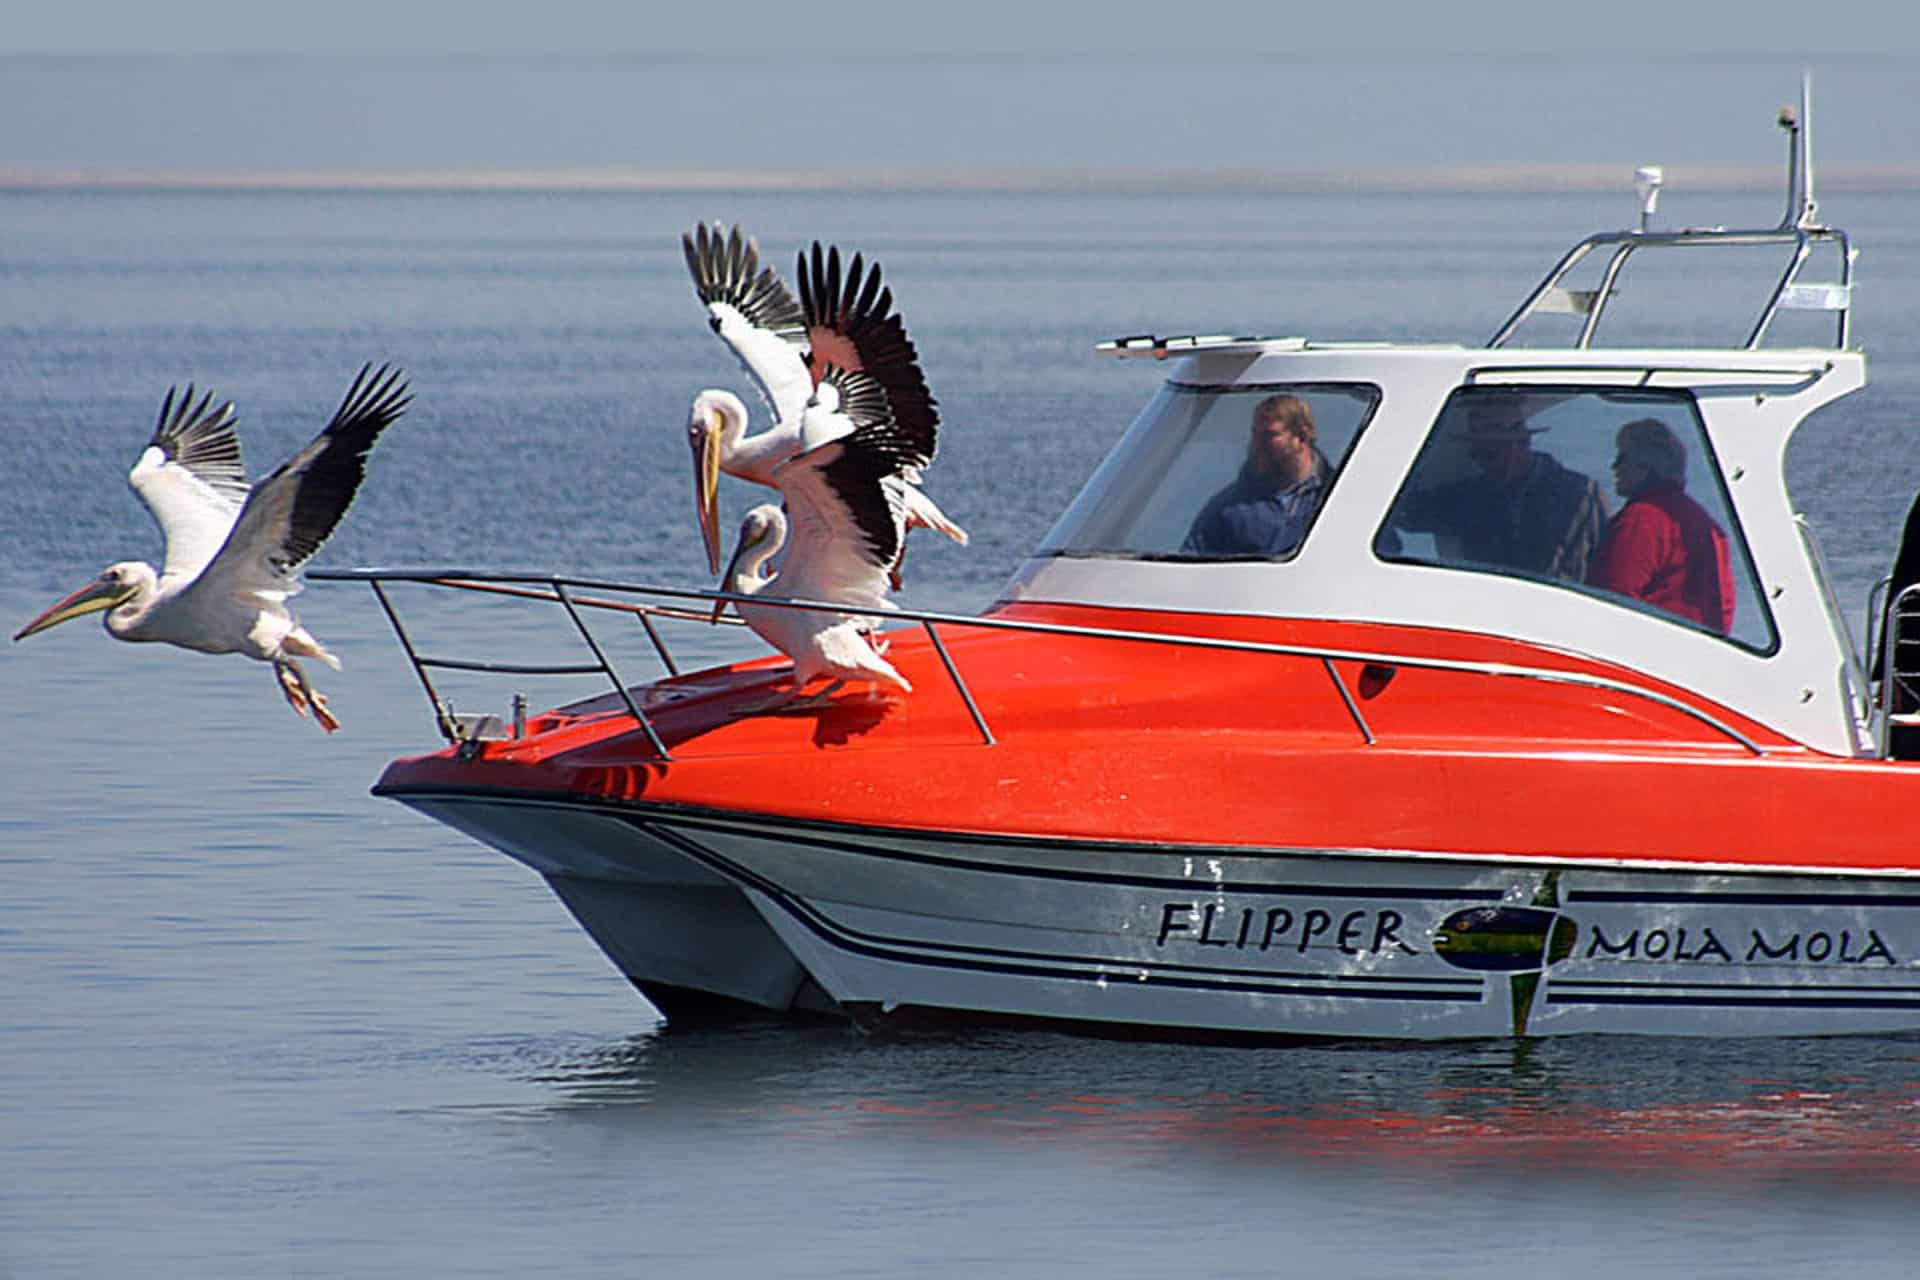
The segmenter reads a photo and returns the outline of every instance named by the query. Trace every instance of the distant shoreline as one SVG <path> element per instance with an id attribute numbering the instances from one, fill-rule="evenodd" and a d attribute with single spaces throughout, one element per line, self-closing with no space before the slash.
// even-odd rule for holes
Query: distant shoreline
<path id="1" fill-rule="evenodd" d="M 0 169 L 0 192 L 465 193 L 654 193 L 740 191 L 790 193 L 856 191 L 891 192 L 1127 193 L 1204 192 L 1371 194 L 1614 192 L 1631 189 L 1632 165 L 1395 170 L 1292 171 L 1239 169 L 1178 171 L 1019 169 L 975 170 L 851 170 L 839 172 L 620 169 L 351 171 L 347 170 L 100 170 Z M 1667 167 L 1669 186 L 1698 191 L 1776 191 L 1783 181 L 1780 168 Z M 1920 190 L 1920 167 L 1822 171 L 1820 190 Z"/>

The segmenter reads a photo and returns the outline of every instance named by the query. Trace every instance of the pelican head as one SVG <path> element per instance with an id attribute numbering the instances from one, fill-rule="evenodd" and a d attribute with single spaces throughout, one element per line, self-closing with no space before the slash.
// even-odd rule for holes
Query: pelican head
<path id="1" fill-rule="evenodd" d="M 761 568 L 784 544 L 788 530 L 786 516 L 778 505 L 762 504 L 751 509 L 742 520 L 737 545 L 720 580 L 720 589 L 733 594 L 752 594 L 765 584 L 766 579 L 761 576 Z M 717 623 L 729 602 L 716 600 L 711 621 Z"/>
<path id="2" fill-rule="evenodd" d="M 90 583 L 57 602 L 16 633 L 13 638 L 16 642 L 67 620 L 94 612 L 113 609 L 152 593 L 157 580 L 155 570 L 142 562 L 120 562 L 109 567 Z"/>
<path id="3" fill-rule="evenodd" d="M 695 468 L 696 503 L 701 532 L 711 572 L 720 570 L 718 484 L 723 453 L 739 440 L 747 425 L 747 406 L 735 395 L 724 390 L 708 389 L 695 396 L 690 412 L 687 431 Z"/>

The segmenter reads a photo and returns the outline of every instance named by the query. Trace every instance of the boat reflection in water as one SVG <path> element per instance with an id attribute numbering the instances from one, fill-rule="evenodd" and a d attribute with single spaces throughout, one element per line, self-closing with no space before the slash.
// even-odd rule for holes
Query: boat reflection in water
<path id="1" fill-rule="evenodd" d="M 623 1112 L 622 1125 L 735 1126 L 801 1143 L 928 1141 L 946 1155 L 1002 1146 L 1092 1155 L 1104 1167 L 1208 1161 L 1386 1174 L 1428 1184 L 1478 1178 L 1587 1179 L 1737 1188 L 1762 1184 L 1910 1190 L 1920 1178 L 1920 1042 L 1908 1037 L 1782 1040 L 1757 1048 L 1749 1041 L 1666 1038 L 1494 1041 L 1464 1052 L 1462 1046 L 1301 1045 L 1282 1055 L 996 1031 L 969 1033 L 959 1054 L 951 1038 L 914 1036 L 851 1040 L 838 1029 L 770 1024 L 691 1032 L 669 1028 L 554 1065 L 537 1078 L 558 1091 L 561 1111 Z"/>
<path id="2" fill-rule="evenodd" d="M 660 644 L 663 679 L 629 684 L 586 617 L 635 613 L 653 641 L 674 618 L 710 618 L 713 593 L 454 570 L 357 571 L 383 594 L 421 581 L 558 602 L 593 658 L 570 667 L 433 658 L 408 642 L 448 747 L 391 764 L 375 788 L 538 870 L 621 971 L 676 1023 L 749 1010 L 849 1018 L 864 1025 L 1013 1022 L 1140 1038 L 1447 1038 L 1570 1034 L 1815 1035 L 1920 1029 L 1920 850 L 1902 836 L 1920 793 L 1907 748 L 1911 583 L 1894 581 L 1877 624 L 1895 658 L 1868 675 L 1784 484 L 1784 451 L 1807 416 L 1864 385 L 1866 365 L 1849 332 L 1853 255 L 1846 233 L 1816 221 L 1802 135 L 1790 116 L 1790 202 L 1777 227 L 1600 233 L 1571 250 L 1484 347 L 1238 338 L 1120 339 L 1107 352 L 1168 362 L 1169 379 L 993 606 L 977 617 L 889 611 L 886 655 L 913 691 L 852 689 L 785 699 L 786 664 L 770 659 L 681 674 Z M 1628 262 L 1673 260 L 1681 249 L 1775 250 L 1786 261 L 1738 346 L 1603 346 L 1601 326 Z M 611 693 L 529 717 L 454 717 L 434 693 L 433 670 L 478 665 L 502 672 L 598 672 Z M 1340 1118 L 1238 1115 L 1248 1132 L 1337 1123 Z M 1414 1139 L 1457 1123 L 1439 1111 L 1403 1120 Z M 1500 1140 L 1552 1141 L 1543 1114 Z M 1552 345 L 1516 344 L 1558 322 Z"/>

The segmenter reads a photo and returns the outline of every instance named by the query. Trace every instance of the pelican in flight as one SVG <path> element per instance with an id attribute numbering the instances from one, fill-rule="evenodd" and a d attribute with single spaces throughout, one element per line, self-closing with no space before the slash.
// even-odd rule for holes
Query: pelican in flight
<path id="1" fill-rule="evenodd" d="M 721 582 L 733 594 L 850 605 L 868 609 L 888 609 L 889 576 L 906 533 L 911 487 L 906 479 L 932 452 L 931 417 L 896 418 L 885 387 L 872 375 L 827 365 L 800 423 L 800 450 L 775 469 L 775 478 L 786 499 L 786 513 L 770 503 L 755 507 L 743 521 L 738 544 Z M 871 615 L 742 603 L 738 612 L 755 632 L 794 661 L 794 694 L 818 677 L 873 681 L 911 692 L 911 685 L 886 659 L 870 637 L 877 620 Z M 771 578 L 764 566 L 784 546 L 785 556 Z"/>
<path id="2" fill-rule="evenodd" d="M 702 224 L 681 238 L 688 266 L 713 331 L 729 346 L 771 410 L 774 425 L 755 435 L 746 435 L 750 417 L 744 401 L 729 391 L 707 388 L 694 397 L 687 433 L 694 456 L 697 512 L 711 571 L 719 570 L 718 476 L 722 472 L 787 492 L 778 468 L 802 450 L 802 418 L 827 368 L 868 375 L 887 400 L 892 417 L 925 444 L 915 463 L 896 474 L 907 527 L 933 527 L 964 546 L 968 535 L 919 489 L 920 470 L 933 460 L 939 413 L 879 268 L 855 254 L 843 273 L 838 247 L 825 249 L 817 242 L 798 258 L 799 301 L 771 268 L 761 268 L 756 245 L 736 226 L 729 232 Z M 897 586 L 898 555 L 888 572 Z"/>
<path id="3" fill-rule="evenodd" d="M 129 474 L 129 483 L 150 511 L 165 540 L 162 570 L 138 561 L 117 562 L 84 587 L 54 604 L 14 635 L 15 642 L 86 613 L 105 611 L 105 630 L 120 640 L 162 642 L 205 653 L 236 653 L 271 663 L 286 700 L 299 715 L 311 715 L 329 733 L 340 727 L 324 696 L 313 688 L 297 659 L 315 658 L 338 670 L 341 663 L 299 623 L 285 601 L 301 589 L 299 570 L 334 531 L 364 477 L 367 455 L 379 435 L 411 401 L 398 370 L 367 366 L 360 371 L 330 423 L 294 457 L 250 489 L 246 480 L 232 404 L 215 405 L 210 390 L 195 401 L 193 386 L 180 396 L 168 390 L 156 430 Z"/>

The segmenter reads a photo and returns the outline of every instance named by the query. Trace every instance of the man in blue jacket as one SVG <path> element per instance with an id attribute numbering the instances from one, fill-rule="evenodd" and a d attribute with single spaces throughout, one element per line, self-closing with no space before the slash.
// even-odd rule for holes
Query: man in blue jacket
<path id="1" fill-rule="evenodd" d="M 1440 562 L 1513 571 L 1583 583 L 1608 515 L 1599 486 L 1591 476 L 1567 467 L 1533 445 L 1533 437 L 1544 431 L 1520 417 L 1520 403 L 1495 393 L 1470 403 L 1463 437 L 1476 472 L 1462 479 L 1427 488 L 1417 473 L 1394 506 L 1377 545 L 1384 555 L 1397 556 L 1401 548 L 1394 530 L 1434 533 L 1441 540 Z"/>
<path id="2" fill-rule="evenodd" d="M 1296 550 L 1324 497 L 1332 469 L 1317 446 L 1317 434 L 1310 407 L 1299 396 L 1278 393 L 1259 402 L 1253 412 L 1247 457 L 1236 479 L 1210 498 L 1190 527 L 1181 551 L 1192 555 L 1286 557 Z"/>

